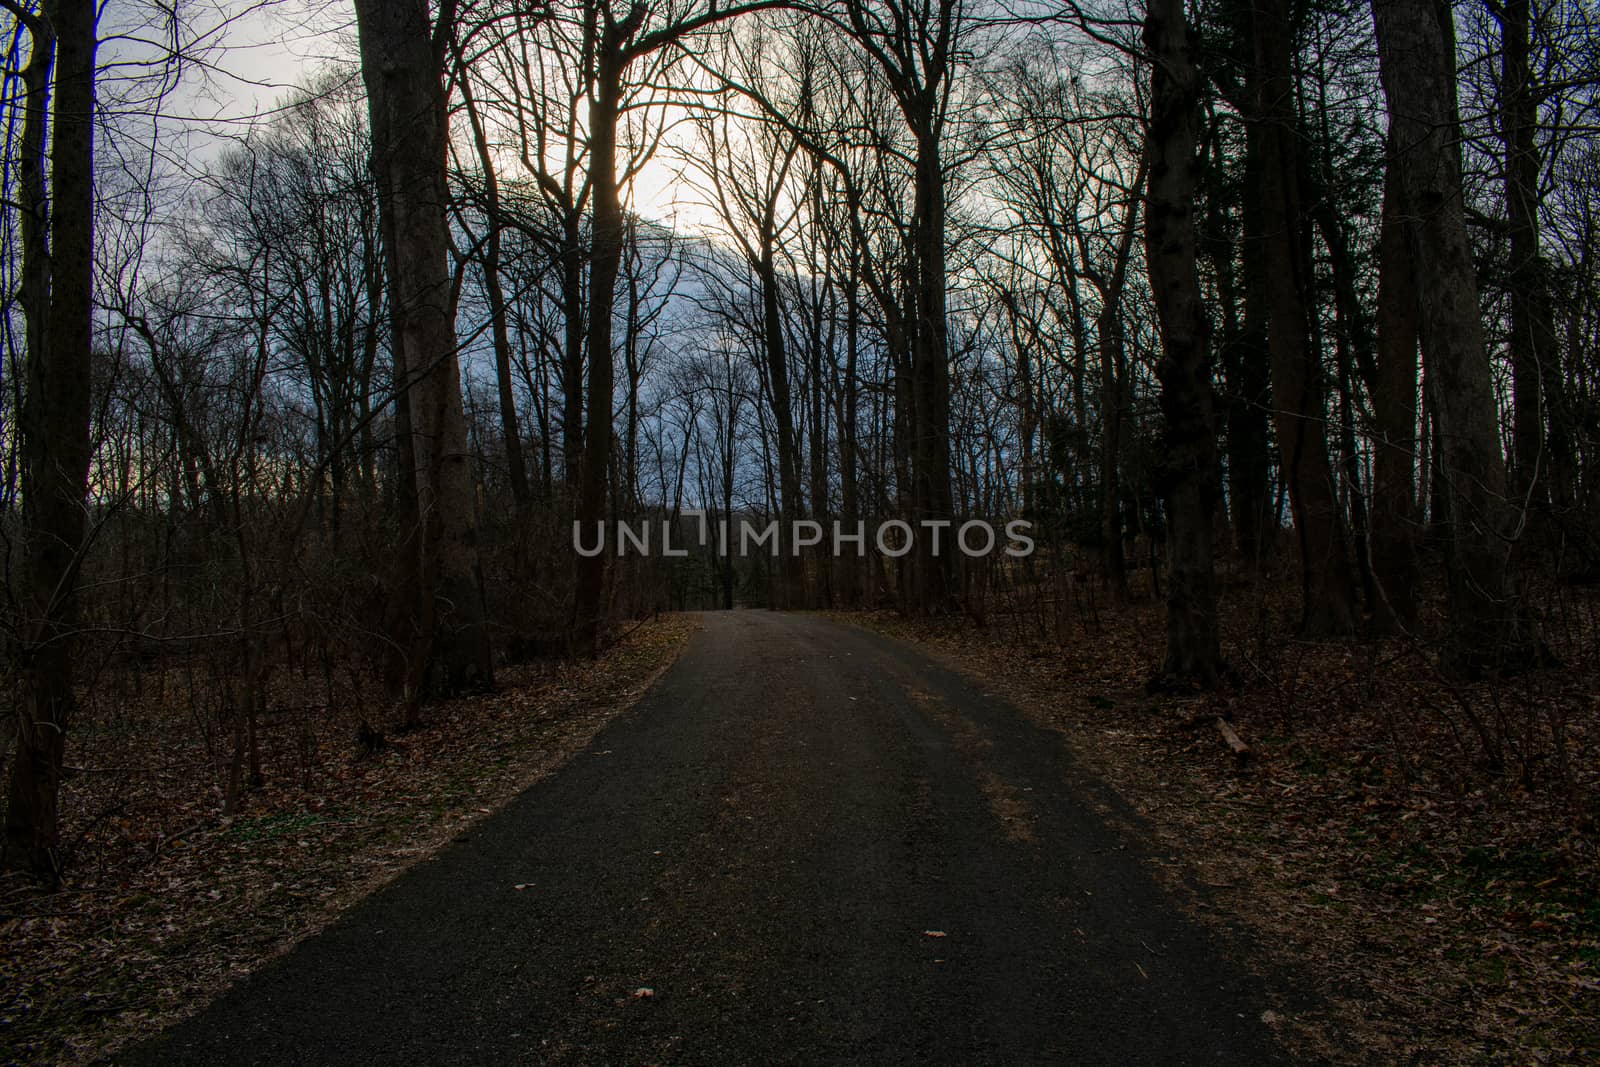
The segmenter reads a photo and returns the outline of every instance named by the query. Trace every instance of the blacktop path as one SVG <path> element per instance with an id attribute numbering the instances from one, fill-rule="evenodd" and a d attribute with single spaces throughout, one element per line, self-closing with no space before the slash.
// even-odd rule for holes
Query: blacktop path
<path id="1" fill-rule="evenodd" d="M 643 699 L 565 767 L 182 1024 L 116 1061 L 160 1065 L 571 1064 L 1266 1064 L 1285 1060 L 1264 1021 L 1265 982 L 1226 960 L 1214 939 L 1180 915 L 1141 863 L 1141 843 L 1108 825 L 1086 800 L 1085 778 L 1059 739 L 910 645 L 814 615 L 739 611 L 708 615 L 678 661 Z"/>

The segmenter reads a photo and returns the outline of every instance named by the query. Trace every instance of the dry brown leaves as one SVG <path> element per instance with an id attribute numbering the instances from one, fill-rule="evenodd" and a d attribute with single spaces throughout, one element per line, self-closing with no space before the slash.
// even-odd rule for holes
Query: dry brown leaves
<path id="1" fill-rule="evenodd" d="M 45 896 L 15 874 L 0 882 L 0 1062 L 88 1062 L 197 1010 L 242 974 L 288 948 L 565 762 L 633 701 L 678 652 L 694 626 L 684 617 L 665 617 L 641 626 L 592 662 L 516 665 L 499 671 L 497 693 L 427 707 L 427 723 L 367 757 L 356 744 L 356 724 L 365 717 L 380 725 L 387 717 L 324 679 L 324 688 L 280 678 L 273 705 L 316 711 L 315 717 L 279 716 L 263 738 L 266 785 L 250 793 L 237 817 L 221 819 L 216 742 L 167 685 L 167 704 L 150 694 L 143 707 L 123 707 L 84 728 L 68 758 L 85 766 L 63 789 L 63 832 L 75 856 L 62 891 Z"/>
<path id="2" fill-rule="evenodd" d="M 1600 809 L 1600 688 L 1593 656 L 1562 649 L 1567 666 L 1493 685 L 1455 687 L 1439 677 L 1426 650 L 1386 641 L 1294 641 L 1294 590 L 1234 587 L 1223 597 L 1224 652 L 1240 675 L 1238 685 L 1217 694 L 1151 695 L 1144 689 L 1163 652 L 1164 609 L 1150 598 L 1121 608 L 1101 600 L 1063 627 L 1024 614 L 990 616 L 983 630 L 961 621 L 907 622 L 886 614 L 846 617 L 921 644 L 1006 696 L 1030 717 L 1061 732 L 1081 763 L 1121 797 L 1101 810 L 1149 843 L 1158 875 L 1187 910 L 1220 931 L 1262 973 L 1281 976 L 1272 1010 L 1283 1042 L 1298 1055 L 1341 1063 L 1469 1063 L 1600 1062 L 1600 868 L 1594 828 Z M 1254 751 L 1249 765 L 1239 767 L 1215 726 L 1217 715 L 1227 716 Z"/>

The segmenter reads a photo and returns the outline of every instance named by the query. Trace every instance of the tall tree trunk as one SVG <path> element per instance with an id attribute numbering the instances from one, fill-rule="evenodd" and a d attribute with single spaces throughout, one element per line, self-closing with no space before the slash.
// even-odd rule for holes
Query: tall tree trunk
<path id="1" fill-rule="evenodd" d="M 384 583 L 391 595 L 385 611 L 385 632 L 388 638 L 384 677 L 389 697 L 401 703 L 401 728 L 415 724 L 431 647 L 433 599 L 417 582 L 424 572 L 423 539 L 419 507 L 417 457 L 408 383 L 412 380 L 403 343 L 404 327 L 399 307 L 392 294 L 386 303 L 390 325 L 391 376 L 395 392 L 394 407 L 395 472 L 393 510 L 398 536 L 395 555 Z M 393 210 L 386 206 L 391 191 L 387 181 L 376 182 L 379 207 L 380 247 L 384 266 L 380 282 L 399 277 Z M 373 171 L 377 173 L 377 161 L 387 155 L 386 131 L 372 128 Z"/>
<path id="2" fill-rule="evenodd" d="M 803 606 L 805 596 L 802 560 L 794 553 L 790 544 L 792 525 L 803 513 L 799 452 L 796 435 L 778 275 L 772 248 L 773 234 L 762 233 L 761 255 L 754 265 L 762 304 L 762 351 L 770 394 L 777 448 L 779 536 L 781 552 L 778 608 L 797 608 Z"/>
<path id="3" fill-rule="evenodd" d="M 511 369 L 512 359 L 507 307 L 501 276 L 502 244 L 499 187 L 486 130 L 472 93 L 465 62 L 457 45 L 458 80 L 469 119 L 483 180 L 486 221 L 489 228 L 485 237 L 482 266 L 489 308 L 501 424 L 508 474 L 514 505 L 520 510 L 528 505 L 531 495 L 516 410 Z"/>
<path id="4" fill-rule="evenodd" d="M 516 408 L 511 367 L 511 346 L 507 317 L 507 307 L 500 275 L 501 267 L 501 243 L 498 216 L 497 195 L 492 195 L 491 202 L 497 205 L 491 209 L 491 231 L 487 238 L 483 266 L 490 311 L 500 418 L 509 479 L 514 505 L 520 509 L 526 507 L 532 497 Z"/>
<path id="5" fill-rule="evenodd" d="M 56 45 L 52 21 L 42 16 L 33 16 L 26 23 L 30 36 L 29 61 L 21 73 L 24 94 L 19 152 L 19 225 L 22 257 L 19 299 L 24 317 L 24 344 L 30 360 L 45 360 L 49 331 L 51 262 L 49 245 L 50 195 L 47 186 L 47 167 L 46 149 Z M 26 388 L 15 393 L 19 409 L 25 420 L 28 415 Z M 26 477 L 27 467 L 25 459 L 22 471 Z"/>
<path id="6" fill-rule="evenodd" d="M 1029 342 L 1022 338 L 1022 315 L 1015 293 L 1008 290 L 1003 295 L 1007 311 L 1012 349 L 1015 357 L 1019 405 L 1018 420 L 1018 433 L 1020 444 L 1019 496 L 1022 514 L 1031 518 L 1034 510 L 1032 490 L 1035 477 L 1034 440 L 1037 430 L 1033 361 Z"/>
<path id="7" fill-rule="evenodd" d="M 607 23 L 598 33 L 589 121 L 590 174 L 593 226 L 589 281 L 587 424 L 580 470 L 576 521 L 591 534 L 606 518 L 613 427 L 612 422 L 614 388 L 613 314 L 624 239 L 624 219 L 616 170 L 616 159 L 622 71 L 621 46 L 634 26 L 611 24 L 607 11 Z M 574 643 L 578 654 L 592 654 L 597 648 L 604 607 L 605 553 L 577 555 L 575 565 Z M 634 10 L 642 18 L 643 6 Z"/>
<path id="8" fill-rule="evenodd" d="M 1373 625 L 1381 632 L 1410 627 L 1416 622 L 1418 605 L 1417 537 L 1419 526 L 1415 480 L 1417 444 L 1419 310 L 1416 274 L 1411 259 L 1406 228 L 1410 225 L 1394 156 L 1395 142 L 1390 138 L 1391 159 L 1385 178 L 1379 250 L 1376 381 L 1373 396 L 1375 428 L 1371 556 L 1377 591 Z"/>
<path id="9" fill-rule="evenodd" d="M 1444 659 L 1447 668 L 1466 677 L 1530 667 L 1538 660 L 1541 645 L 1521 600 L 1510 562 L 1516 510 L 1506 496 L 1506 474 L 1499 443 L 1491 369 L 1483 337 L 1473 260 L 1465 226 L 1456 95 L 1454 34 L 1450 11 L 1431 0 L 1374 0 L 1381 75 L 1398 152 L 1396 160 L 1410 215 L 1416 220 L 1409 230 L 1417 276 L 1428 280 L 1429 294 L 1421 303 L 1421 334 L 1431 406 L 1438 431 L 1436 461 L 1444 483 L 1450 632 Z"/>
<path id="10" fill-rule="evenodd" d="M 1366 605 L 1371 610 L 1376 597 L 1370 562 L 1368 537 L 1369 518 L 1356 430 L 1356 411 L 1359 399 L 1349 325 L 1342 312 L 1339 316 L 1336 356 L 1338 369 L 1337 390 L 1339 405 L 1339 455 L 1344 481 L 1356 567 Z"/>
<path id="11" fill-rule="evenodd" d="M 1101 429 L 1099 510 L 1105 574 L 1113 594 L 1118 600 L 1126 600 L 1128 592 L 1123 536 L 1119 476 L 1119 448 L 1124 407 L 1122 393 L 1125 342 L 1120 306 L 1108 298 L 1100 314 L 1097 328 L 1100 369 Z"/>
<path id="12" fill-rule="evenodd" d="M 893 323 L 885 332 L 892 401 L 892 417 L 886 410 L 881 417 L 888 435 L 894 473 L 895 496 L 894 509 L 914 524 L 917 520 L 914 440 L 914 412 L 916 405 L 913 378 L 910 330 L 914 317 L 906 308 L 906 298 L 900 293 L 894 302 L 884 304 L 884 313 Z M 908 613 L 919 610 L 921 600 L 908 578 L 913 564 L 910 555 L 902 555 L 894 559 L 895 587 L 901 610 Z"/>
<path id="13" fill-rule="evenodd" d="M 916 312 L 912 354 L 914 459 L 913 463 L 915 524 L 922 521 L 948 521 L 952 517 L 946 255 L 944 174 L 937 125 L 930 118 L 917 132 L 914 221 L 916 247 L 916 290 L 912 299 Z M 916 553 L 920 606 L 923 611 L 942 612 L 952 605 L 956 594 L 950 546 L 942 542 L 940 554 L 931 553 L 932 539 L 918 528 Z"/>
<path id="14" fill-rule="evenodd" d="M 811 517 L 827 529 L 829 518 L 829 462 L 827 452 L 827 403 L 824 367 L 831 364 L 826 350 L 831 347 L 831 335 L 823 329 L 823 317 L 828 310 L 817 301 L 813 306 L 813 334 L 810 345 L 810 393 L 808 439 L 809 476 L 807 480 Z M 815 606 L 833 608 L 834 586 L 832 557 L 829 550 L 830 538 L 825 535 L 822 542 L 812 549 L 818 587 L 812 601 Z"/>
<path id="15" fill-rule="evenodd" d="M 1272 408 L 1268 323 L 1267 260 L 1263 250 L 1266 236 L 1261 200 L 1256 194 L 1265 160 L 1260 144 L 1264 129 L 1260 123 L 1252 123 L 1246 129 L 1245 194 L 1242 209 L 1242 320 L 1238 335 L 1223 356 L 1228 393 L 1227 428 L 1229 487 L 1236 550 L 1251 568 L 1258 567 L 1270 553 L 1276 526 L 1271 505 L 1269 413 Z"/>
<path id="16" fill-rule="evenodd" d="M 559 374 L 562 395 L 561 426 L 563 441 L 563 471 L 569 500 L 575 500 L 578 492 L 584 447 L 584 369 L 585 315 L 583 289 L 583 254 L 581 217 L 574 208 L 564 213 L 560 268 L 563 323 L 563 346 Z"/>
<path id="17" fill-rule="evenodd" d="M 1218 634 L 1212 550 L 1217 461 L 1212 409 L 1209 326 L 1199 283 L 1194 201 L 1199 164 L 1196 149 L 1199 126 L 1199 75 L 1192 55 L 1197 43 L 1185 20 L 1183 0 L 1149 0 L 1142 38 L 1151 56 L 1150 168 L 1145 226 L 1147 268 L 1158 315 L 1163 351 L 1157 366 L 1166 431 L 1161 482 L 1169 520 L 1168 546 L 1167 653 L 1161 676 L 1167 684 L 1214 686 L 1223 672 Z"/>
<path id="18" fill-rule="evenodd" d="M 428 666 L 424 680 L 428 695 L 444 695 L 492 684 L 491 658 L 479 575 L 475 499 L 454 333 L 447 214 L 447 125 L 442 42 L 435 42 L 425 0 L 355 0 L 359 35 L 375 150 L 374 166 L 381 189 L 380 208 L 391 216 L 383 231 L 393 241 L 391 296 L 398 331 L 393 341 L 402 351 L 417 473 L 417 507 L 422 534 L 419 589 L 432 603 L 423 613 Z"/>
<path id="19" fill-rule="evenodd" d="M 1333 135 L 1328 125 L 1325 79 L 1319 75 L 1319 140 L 1322 146 L 1321 185 L 1308 178 L 1308 188 L 1314 189 L 1316 223 L 1326 242 L 1334 292 L 1340 408 L 1340 462 L 1346 486 L 1353 547 L 1363 595 L 1369 611 L 1381 612 L 1371 558 L 1369 499 L 1363 488 L 1363 468 L 1357 444 L 1357 413 L 1360 407 L 1358 386 L 1365 385 L 1370 398 L 1377 388 L 1376 343 L 1372 322 L 1358 295 L 1358 268 L 1351 250 L 1345 220 L 1339 216 L 1333 197 L 1327 192 L 1334 170 L 1330 144 Z"/>
<path id="20" fill-rule="evenodd" d="M 1124 554 L 1119 476 L 1120 450 L 1125 404 L 1123 393 L 1125 382 L 1125 334 L 1121 311 L 1121 302 L 1137 229 L 1138 193 L 1128 202 L 1110 280 L 1104 287 L 1097 329 L 1100 369 L 1101 418 L 1100 495 L 1099 507 L 1106 575 L 1114 596 L 1125 600 L 1128 595 L 1126 563 Z M 1144 187 L 1148 160 L 1142 156 L 1133 187 L 1137 191 Z"/>
<path id="21" fill-rule="evenodd" d="M 1275 419 L 1283 473 L 1288 487 L 1302 570 L 1302 632 L 1309 637 L 1352 633 L 1356 616 L 1347 542 L 1327 441 L 1327 416 L 1320 353 L 1310 344 L 1309 295 L 1311 284 L 1303 241 L 1291 33 L 1286 0 L 1257 0 L 1254 9 L 1255 76 L 1259 83 L 1254 120 L 1261 125 L 1259 144 L 1264 157 L 1259 190 L 1265 236 L 1263 249 L 1270 310 L 1269 338 Z"/>
<path id="22" fill-rule="evenodd" d="M 642 299 L 639 282 L 642 256 L 637 228 L 637 218 L 629 216 L 624 222 L 624 270 L 626 277 L 627 299 L 622 349 L 625 375 L 625 417 L 623 429 L 623 457 L 619 489 L 622 502 L 620 509 L 632 516 L 639 503 L 637 470 L 638 466 L 639 400 L 643 370 L 639 348 Z"/>
<path id="23" fill-rule="evenodd" d="M 851 235 L 850 273 L 846 285 L 846 356 L 839 435 L 841 500 L 842 520 L 847 532 L 853 531 L 861 515 L 859 502 L 858 409 L 859 404 L 858 355 L 860 284 L 859 248 Z M 845 552 L 841 558 L 841 596 L 846 607 L 856 607 L 861 603 L 862 567 L 859 555 Z"/>
<path id="24" fill-rule="evenodd" d="M 737 467 L 735 426 L 737 415 L 735 383 L 731 374 L 724 369 L 725 409 L 727 416 L 726 432 L 720 443 L 722 521 L 733 527 L 735 483 Z M 722 605 L 725 611 L 734 609 L 736 572 L 733 551 L 723 550 L 721 557 Z M 729 537 L 735 536 L 731 531 Z"/>
<path id="25" fill-rule="evenodd" d="M 95 97 L 96 10 L 91 0 L 58 0 L 46 8 L 48 18 L 29 19 L 35 56 L 30 60 L 24 134 L 28 228 L 25 307 L 29 320 L 22 436 L 24 557 L 18 601 L 22 688 L 17 701 L 17 747 L 8 786 L 5 832 L 6 856 L 53 882 L 60 872 L 58 799 L 65 740 L 75 707 L 72 641 L 78 624 L 77 578 L 86 525 L 87 473 L 91 450 L 90 397 L 93 296 L 93 140 Z M 43 200 L 42 158 L 52 43 L 54 48 L 54 98 L 49 202 Z"/>
<path id="26" fill-rule="evenodd" d="M 1550 469 L 1567 457 L 1553 455 L 1545 442 L 1546 405 L 1542 387 L 1551 377 L 1548 365 L 1557 355 L 1545 268 L 1540 250 L 1539 209 L 1539 154 L 1536 142 L 1537 100 L 1531 67 L 1530 0 L 1508 0 L 1497 8 L 1502 31 L 1501 128 L 1505 154 L 1504 179 L 1509 244 L 1510 350 L 1513 386 L 1513 462 L 1510 481 L 1513 497 L 1537 516 L 1549 499 Z"/>

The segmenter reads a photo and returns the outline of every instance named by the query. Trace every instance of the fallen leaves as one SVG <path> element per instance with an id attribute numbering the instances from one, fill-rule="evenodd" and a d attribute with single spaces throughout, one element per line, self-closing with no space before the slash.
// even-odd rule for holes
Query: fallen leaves
<path id="1" fill-rule="evenodd" d="M 359 762 L 351 741 L 364 706 L 355 698 L 315 723 L 316 730 L 264 731 L 265 788 L 250 792 L 239 815 L 223 819 L 207 749 L 184 708 L 160 703 L 116 708 L 118 733 L 85 728 L 74 735 L 74 745 L 111 741 L 89 766 L 130 767 L 130 774 L 80 773 L 63 791 L 63 828 L 78 847 L 64 891 L 47 897 L 13 874 L 0 879 L 0 1020 L 6 1061 L 91 1062 L 198 1009 L 229 983 L 299 940 L 565 762 L 624 709 L 676 654 L 694 627 L 687 618 L 669 616 L 645 625 L 595 661 L 530 664 L 501 670 L 497 693 L 430 706 L 426 724 Z"/>

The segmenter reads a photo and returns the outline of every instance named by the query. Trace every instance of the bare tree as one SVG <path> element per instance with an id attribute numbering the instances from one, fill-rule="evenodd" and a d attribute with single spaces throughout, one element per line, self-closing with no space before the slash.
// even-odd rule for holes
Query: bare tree
<path id="1" fill-rule="evenodd" d="M 1216 685 L 1223 671 L 1218 632 L 1212 547 L 1217 467 L 1213 415 L 1209 326 L 1198 279 L 1195 210 L 1200 80 L 1194 57 L 1197 40 L 1185 17 L 1183 0 L 1150 0 L 1142 33 L 1150 61 L 1149 183 L 1145 216 L 1147 270 L 1160 322 L 1163 351 L 1157 367 L 1166 427 L 1162 489 L 1171 528 L 1168 536 L 1167 651 L 1161 677 L 1170 684 Z"/>
<path id="2" fill-rule="evenodd" d="M 913 205 L 908 246 L 910 303 L 904 328 L 910 335 L 910 379 L 904 392 L 908 410 L 912 482 L 911 513 L 914 521 L 948 521 L 952 515 L 949 430 L 950 416 L 950 357 L 948 337 L 947 172 L 944 151 L 955 78 L 967 52 L 972 22 L 964 0 L 918 3 L 907 0 L 845 0 L 840 18 L 873 61 L 897 103 L 912 140 Z M 951 604 L 954 588 L 950 554 L 933 555 L 930 542 L 918 539 L 914 604 L 924 611 L 942 611 Z"/>
<path id="3" fill-rule="evenodd" d="M 1327 412 L 1320 351 L 1312 346 L 1310 259 L 1302 226 L 1301 172 L 1293 63 L 1293 37 L 1286 0 L 1262 0 L 1254 5 L 1254 121 L 1261 125 L 1252 145 L 1263 154 L 1256 191 L 1261 200 L 1265 281 L 1270 313 L 1268 335 L 1277 437 L 1299 545 L 1302 581 L 1302 631 L 1311 637 L 1353 632 L 1356 618 L 1347 536 L 1327 443 Z"/>
<path id="4" fill-rule="evenodd" d="M 1380 235 L 1377 311 L 1377 367 L 1374 394 L 1375 450 L 1373 492 L 1372 555 L 1378 594 L 1374 618 L 1380 630 L 1411 626 L 1417 619 L 1419 573 L 1416 541 L 1419 527 L 1415 479 L 1417 434 L 1418 348 L 1420 306 L 1417 276 L 1411 259 L 1410 214 L 1404 206 L 1398 161 L 1391 158 L 1385 182 Z"/>
<path id="5" fill-rule="evenodd" d="M 87 481 L 90 452 L 90 374 L 93 319 L 96 6 L 89 0 L 58 0 L 41 16 L 7 4 L 32 34 L 23 135 L 25 211 L 29 213 L 23 306 L 28 322 L 27 381 L 22 420 L 24 566 L 20 600 L 19 641 L 24 683 L 17 709 L 17 751 L 8 784 L 5 852 L 49 880 L 57 878 L 60 868 L 57 802 L 66 733 L 75 707 L 72 642 L 77 623 L 78 566 L 88 521 Z M 45 144 L 51 145 L 47 180 L 44 158 Z"/>
<path id="6" fill-rule="evenodd" d="M 1454 72 L 1453 24 L 1448 11 L 1423 0 L 1374 0 L 1382 78 L 1396 147 L 1395 161 L 1408 210 L 1416 219 L 1409 229 L 1412 261 L 1419 276 L 1429 279 L 1430 294 L 1422 303 L 1420 330 L 1430 401 L 1438 433 L 1437 463 L 1445 489 L 1450 634 L 1444 662 L 1463 675 L 1527 668 L 1537 660 L 1540 643 L 1522 602 L 1510 563 L 1519 511 L 1506 496 L 1505 465 L 1500 446 L 1488 355 L 1484 342 L 1474 267 L 1464 219 Z"/>
<path id="7" fill-rule="evenodd" d="M 640 1 L 619 16 L 609 0 L 584 0 L 562 16 L 582 42 L 585 61 L 583 76 L 588 98 L 588 168 L 592 223 L 588 288 L 588 418 L 578 494 L 577 523 L 593 529 L 606 519 L 613 429 L 609 417 L 614 393 L 613 317 L 616 285 L 624 249 L 625 223 L 621 194 L 623 173 L 619 174 L 618 136 L 626 89 L 635 65 L 673 48 L 696 33 L 743 14 L 785 5 L 786 0 L 759 0 L 727 6 L 669 3 L 655 9 Z M 574 643 L 578 650 L 591 653 L 597 646 L 602 615 L 606 557 L 578 555 L 575 565 Z"/>
<path id="8" fill-rule="evenodd" d="M 447 693 L 488 685 L 493 677 L 477 562 L 475 504 L 453 324 L 446 183 L 447 112 L 443 87 L 444 51 L 453 10 L 447 3 L 435 29 L 421 0 L 381 3 L 358 0 L 357 13 L 388 266 L 397 388 L 408 418 L 416 472 L 416 518 L 420 530 L 411 589 L 402 586 L 399 596 L 417 595 L 406 698 L 408 709 L 424 693 Z"/>
<path id="9" fill-rule="evenodd" d="M 484 289 L 488 302 L 503 445 L 514 504 L 520 509 L 528 505 L 531 493 L 518 422 L 511 369 L 513 360 L 507 305 L 502 278 L 502 235 L 506 225 L 495 161 L 485 122 L 473 92 L 473 76 L 460 41 L 459 26 L 450 26 L 454 76 L 468 120 L 477 161 L 477 173 L 473 176 L 481 186 L 485 233 L 481 241 L 481 266 Z"/>
<path id="10" fill-rule="evenodd" d="M 792 187 L 800 144 L 772 123 L 735 124 L 726 113 L 705 115 L 697 123 L 698 137 L 694 153 L 703 176 L 703 194 L 715 208 L 725 233 L 735 244 L 753 278 L 759 312 L 760 368 L 776 436 L 780 528 L 786 540 L 790 522 L 804 515 L 800 434 L 796 424 L 787 336 L 781 245 L 802 207 Z M 782 557 L 779 607 L 804 604 L 804 586 L 799 557 L 786 549 Z"/>

